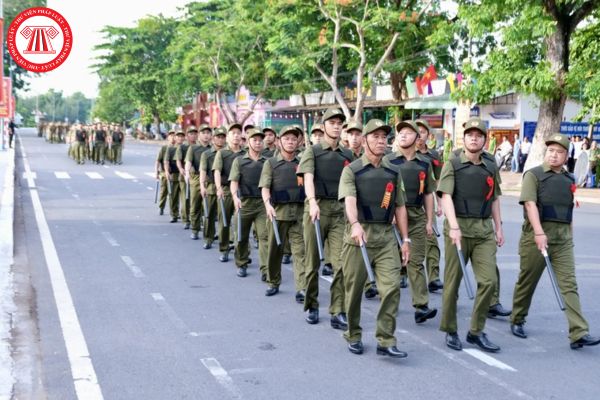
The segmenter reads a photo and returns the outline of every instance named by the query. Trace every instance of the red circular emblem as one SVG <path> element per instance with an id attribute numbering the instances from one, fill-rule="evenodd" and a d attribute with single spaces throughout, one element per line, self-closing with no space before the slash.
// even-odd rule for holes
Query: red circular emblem
<path id="1" fill-rule="evenodd" d="M 37 73 L 48 72 L 60 66 L 67 58 L 71 50 L 73 40 L 71 28 L 65 18 L 55 10 L 44 7 L 34 7 L 22 11 L 11 23 L 7 32 L 7 50 L 15 62 L 24 69 Z"/>

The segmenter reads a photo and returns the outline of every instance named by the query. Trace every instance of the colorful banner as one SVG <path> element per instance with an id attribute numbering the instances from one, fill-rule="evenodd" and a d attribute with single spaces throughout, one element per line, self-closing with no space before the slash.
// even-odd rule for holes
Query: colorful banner
<path id="1" fill-rule="evenodd" d="M 4 30 L 3 25 L 3 18 L 0 18 L 0 42 L 2 50 L 2 54 L 4 54 L 4 39 L 3 34 Z M 4 79 L 3 78 L 3 73 L 4 69 L 3 64 L 3 58 L 5 57 L 0 57 L 0 80 Z M 0 103 L 4 103 L 5 102 L 4 91 L 0 89 Z"/>
<path id="2" fill-rule="evenodd" d="M 12 93 L 11 86 L 11 78 L 2 78 L 2 98 L 6 100 L 0 104 L 0 118 L 6 118 L 10 117 L 11 110 L 10 109 L 11 103 L 10 105 L 11 91 Z"/>

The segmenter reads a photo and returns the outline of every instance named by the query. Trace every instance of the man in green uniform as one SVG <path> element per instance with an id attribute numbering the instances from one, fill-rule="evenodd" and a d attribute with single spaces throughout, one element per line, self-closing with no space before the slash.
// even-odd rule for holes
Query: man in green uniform
<path id="1" fill-rule="evenodd" d="M 492 155 L 495 155 L 496 150 L 497 146 L 496 137 L 493 133 L 490 133 L 490 135 L 488 149 L 487 151 Z"/>
<path id="2" fill-rule="evenodd" d="M 555 134 L 545 141 L 547 147 L 543 164 L 527 171 L 523 176 L 521 196 L 519 202 L 524 206 L 525 218 L 519 245 L 520 263 L 520 274 L 515 286 L 511 319 L 511 330 L 514 335 L 521 338 L 527 338 L 524 326 L 535 289 L 545 267 L 545 261 L 541 252 L 547 252 L 556 276 L 558 285 L 566 307 L 565 313 L 569 327 L 570 348 L 574 349 L 600 344 L 600 338 L 589 336 L 589 326 L 582 313 L 577 287 L 573 249 L 572 218 L 574 203 L 575 181 L 564 167 L 568 159 L 569 141 L 567 135 Z"/>
<path id="3" fill-rule="evenodd" d="M 225 147 L 227 131 L 223 128 L 219 127 L 215 129 L 212 139 L 212 145 L 210 149 L 202 153 L 200 164 L 200 189 L 202 198 L 204 199 L 208 209 L 208 215 L 205 215 L 205 220 L 203 233 L 204 239 L 204 249 L 210 249 L 214 240 L 215 234 L 215 225 L 218 215 L 218 207 L 216 193 L 216 189 L 214 181 L 214 174 L 212 168 L 217 152 Z"/>
<path id="4" fill-rule="evenodd" d="M 96 164 L 100 164 L 104 165 L 106 152 L 106 138 L 107 134 L 105 130 L 101 124 L 97 124 L 96 126 L 94 142 L 94 160 Z"/>
<path id="5" fill-rule="evenodd" d="M 434 292 L 443 288 L 443 282 L 439 279 L 440 251 L 438 241 L 436 235 L 428 235 L 426 243 L 426 258 L 425 262 L 428 273 L 428 288 L 430 292 Z M 417 142 L 417 147 L 420 153 L 428 159 L 431 164 L 436 188 L 440 177 L 442 168 L 442 163 L 438 152 L 433 148 L 429 148 L 428 144 L 430 141 L 431 129 L 426 120 L 416 120 L 419 130 L 419 138 Z M 442 210 L 439 206 L 439 198 L 433 195 L 434 207 L 434 212 L 432 216 L 432 226 L 437 226 L 437 217 L 442 216 Z"/>
<path id="6" fill-rule="evenodd" d="M 265 158 L 270 158 L 274 156 L 277 149 L 276 142 L 276 133 L 272 127 L 268 126 L 262 129 L 265 136 L 264 139 L 264 148 L 262 153 Z"/>
<path id="7" fill-rule="evenodd" d="M 384 157 L 388 135 L 391 131 L 391 127 L 374 118 L 368 122 L 364 128 L 365 142 L 365 153 L 343 169 L 339 187 L 339 199 L 344 202 L 347 219 L 344 233 L 342 254 L 345 294 L 345 307 L 347 311 L 347 329 L 344 334 L 350 352 L 361 355 L 364 350 L 360 322 L 362 294 L 367 276 L 360 246 L 365 246 L 381 298 L 376 324 L 377 354 L 403 359 L 407 354 L 396 347 L 395 329 L 397 312 L 400 298 L 400 257 L 393 231 L 392 223 L 394 219 L 403 239 L 402 256 L 405 262 L 411 258 L 407 224 L 407 213 L 404 203 L 404 189 L 401 172 Z"/>
<path id="8" fill-rule="evenodd" d="M 227 148 L 218 151 L 216 155 L 212 168 L 216 190 L 217 200 L 222 201 L 218 208 L 219 212 L 219 247 L 221 254 L 219 260 L 226 263 L 229 259 L 230 241 L 230 229 L 232 216 L 234 211 L 234 207 L 230 190 L 229 176 L 234 159 L 244 155 L 245 151 L 242 147 L 242 128 L 240 124 L 234 123 L 229 126 L 227 130 Z"/>
<path id="9" fill-rule="evenodd" d="M 237 237 L 237 241 L 235 249 L 235 262 L 238 269 L 237 276 L 242 277 L 247 277 L 247 268 L 250 261 L 249 235 L 253 223 L 256 230 L 259 246 L 259 263 L 262 280 L 266 281 L 267 271 L 267 242 L 266 213 L 259 186 L 260 177 L 266 157 L 262 157 L 264 133 L 260 130 L 251 128 L 246 131 L 247 137 L 247 153 L 234 159 L 229 176 L 230 188 L 235 209 L 239 215 L 236 219 L 236 237 L 241 230 L 241 236 Z M 241 222 L 241 227 L 237 226 Z"/>
<path id="10" fill-rule="evenodd" d="M 87 137 L 87 133 L 82 128 L 81 123 L 76 125 L 75 137 L 74 148 L 73 152 L 75 160 L 78 164 L 85 164 L 85 149 Z"/>
<path id="11" fill-rule="evenodd" d="M 200 187 L 200 176 L 199 172 L 200 168 L 201 157 L 204 152 L 210 149 L 210 142 L 212 131 L 208 125 L 204 124 L 199 127 L 200 131 L 198 137 L 200 142 L 189 147 L 185 157 L 185 169 L 190 187 L 190 219 L 192 232 L 190 238 L 193 240 L 198 240 L 201 226 L 201 220 L 203 213 L 202 197 Z M 192 126 L 187 130 L 192 130 L 196 128 Z"/>
<path id="12" fill-rule="evenodd" d="M 159 214 L 162 215 L 164 214 L 164 210 L 167 200 L 169 193 L 168 182 L 166 176 L 164 172 L 164 162 L 167 149 L 175 144 L 175 131 L 169 131 L 167 138 L 167 144 L 163 145 L 159 150 L 155 163 L 155 167 L 156 179 L 160 181 L 159 208 Z"/>
<path id="13" fill-rule="evenodd" d="M 121 130 L 120 125 L 116 124 L 114 130 L 112 134 L 112 144 L 113 164 L 122 165 L 122 154 L 124 143 L 125 136 Z"/>
<path id="14" fill-rule="evenodd" d="M 167 180 L 167 184 L 170 185 L 171 192 L 170 197 L 170 214 L 172 218 L 170 222 L 173 223 L 177 222 L 180 216 L 180 195 L 179 174 L 180 173 L 175 159 L 175 155 L 178 147 L 183 143 L 185 136 L 184 132 L 178 131 L 175 136 L 175 143 L 167 147 L 164 157 L 164 169 Z M 184 197 L 185 193 L 183 193 Z"/>
<path id="15" fill-rule="evenodd" d="M 179 145 L 175 153 L 175 158 L 179 174 L 180 198 L 180 204 L 182 221 L 184 224 L 184 229 L 190 229 L 191 224 L 190 219 L 190 206 L 191 190 L 188 191 L 190 183 L 190 176 L 186 174 L 185 165 L 185 158 L 190 147 L 196 144 L 198 132 L 194 125 L 187 128 L 186 141 Z"/>
<path id="16" fill-rule="evenodd" d="M 457 250 L 460 246 L 466 262 L 470 259 L 477 284 L 477 289 L 471 319 L 471 324 L 466 340 L 487 352 L 499 352 L 500 347 L 492 343 L 483 332 L 492 296 L 497 284 L 496 265 L 496 256 L 497 246 L 502 246 L 504 242 L 500 211 L 500 175 L 494 160 L 484 150 L 487 132 L 484 122 L 477 118 L 471 118 L 464 125 L 464 148 L 460 154 L 444 164 L 437 193 L 442 197 L 442 205 L 446 218 L 444 225 L 445 243 L 445 273 L 440 330 L 446 333 L 446 345 L 455 350 L 462 350 L 462 344 L 457 333 L 457 305 L 458 291 L 463 275 L 460 265 Z"/>
<path id="17" fill-rule="evenodd" d="M 453 147 L 453 143 L 452 138 L 450 132 L 446 131 L 445 134 L 443 149 L 443 160 L 442 158 L 443 163 L 446 163 L 449 159 L 451 155 Z"/>
<path id="18" fill-rule="evenodd" d="M 330 289 L 331 297 L 329 311 L 331 316 L 330 323 L 333 328 L 345 330 L 347 325 L 344 303 L 343 273 L 341 266 L 341 254 L 344 226 L 344 207 L 338 200 L 338 186 L 342 169 L 352 161 L 352 156 L 350 151 L 339 146 L 339 139 L 345 118 L 344 114 L 337 108 L 329 108 L 323 116 L 324 134 L 323 140 L 319 144 L 307 147 L 302 156 L 297 175 L 303 177 L 306 196 L 304 218 L 306 289 L 304 308 L 306 312 L 306 321 L 310 324 L 315 324 L 319 322 L 318 282 L 318 272 L 320 264 L 315 226 L 315 221 L 320 220 L 320 232 L 322 240 L 329 240 L 330 257 L 333 265 L 333 278 Z"/>
<path id="19" fill-rule="evenodd" d="M 324 127 L 322 123 L 318 123 L 320 124 L 314 124 L 311 130 L 310 140 L 310 144 L 314 145 L 320 143 L 324 136 Z"/>
<path id="20" fill-rule="evenodd" d="M 397 138 L 399 146 L 398 152 L 384 156 L 391 164 L 396 165 L 401 173 L 406 196 L 406 206 L 408 218 L 408 234 L 412 239 L 411 255 L 407 268 L 412 296 L 412 303 L 415 310 L 414 318 L 416 323 L 422 323 L 429 319 L 434 318 L 437 314 L 437 309 L 428 307 L 429 299 L 427 281 L 423 263 L 425 259 L 427 237 L 432 235 L 433 202 L 434 180 L 432 169 L 429 159 L 418 152 L 416 147 L 419 136 L 419 127 L 414 121 L 408 120 L 396 124 Z"/>
<path id="21" fill-rule="evenodd" d="M 281 282 L 281 267 L 285 243 L 289 241 L 293 260 L 293 268 L 297 302 L 304 303 L 305 293 L 305 274 L 304 267 L 305 253 L 302 223 L 305 194 L 302 178 L 295 176 L 300 161 L 296 154 L 299 143 L 300 132 L 292 126 L 284 126 L 279 133 L 280 149 L 275 156 L 265 162 L 261 175 L 259 185 L 269 221 L 276 219 L 278 226 L 278 232 L 282 243 L 278 246 L 272 225 L 268 230 L 267 282 L 269 286 L 265 293 L 266 296 L 272 296 L 278 293 Z"/>

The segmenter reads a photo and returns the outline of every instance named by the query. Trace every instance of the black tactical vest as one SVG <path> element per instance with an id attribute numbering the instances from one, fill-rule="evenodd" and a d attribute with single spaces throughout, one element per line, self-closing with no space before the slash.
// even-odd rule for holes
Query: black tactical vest
<path id="1" fill-rule="evenodd" d="M 431 164 L 435 180 L 439 180 L 441 174 L 442 164 L 439 154 L 436 150 L 431 150 L 431 149 L 426 153 L 419 153 L 423 156 L 427 157 Z"/>
<path id="2" fill-rule="evenodd" d="M 325 151 L 320 144 L 312 145 L 315 159 L 314 184 L 315 188 L 315 194 L 317 198 L 333 199 L 337 200 L 338 196 L 338 188 L 342 170 L 347 165 L 352 162 L 352 154 L 350 150 L 343 148 L 339 148 L 341 151 L 329 149 Z"/>
<path id="3" fill-rule="evenodd" d="M 121 144 L 123 136 L 122 132 L 118 131 L 116 131 L 112 133 L 112 140 L 114 144 Z"/>
<path id="4" fill-rule="evenodd" d="M 76 133 L 76 140 L 81 143 L 84 143 L 86 140 L 86 136 L 85 131 L 79 130 L 77 130 Z"/>
<path id="5" fill-rule="evenodd" d="M 240 193 L 242 198 L 261 198 L 261 189 L 258 187 L 263 166 L 265 159 L 261 157 L 259 160 L 255 160 L 248 158 L 239 158 L 238 163 L 239 163 L 240 175 L 239 185 Z"/>
<path id="6" fill-rule="evenodd" d="M 214 183 L 214 172 L 212 169 L 216 155 L 218 150 L 214 149 L 216 150 L 214 151 L 209 150 L 209 152 L 207 156 L 207 171 L 206 181 L 209 183 Z"/>
<path id="7" fill-rule="evenodd" d="M 262 151 L 261 155 L 266 158 L 268 159 L 274 156 L 274 154 L 275 150 L 272 150 L 268 148 L 266 148 Z"/>
<path id="8" fill-rule="evenodd" d="M 106 133 L 105 131 L 101 130 L 96 130 L 95 133 L 95 141 L 98 142 L 103 142 L 105 141 Z"/>
<path id="9" fill-rule="evenodd" d="M 272 176 L 271 195 L 274 204 L 297 203 L 303 203 L 306 197 L 305 195 L 304 186 L 298 185 L 298 178 L 295 174 L 299 164 L 298 158 L 291 161 L 281 160 L 278 161 L 275 157 L 268 160 L 271 166 L 273 174 Z"/>
<path id="10" fill-rule="evenodd" d="M 398 166 L 402 175 L 406 196 L 406 206 L 413 207 L 423 207 L 425 191 L 419 195 L 420 183 L 420 176 L 424 177 L 426 183 L 430 166 L 429 162 L 418 158 L 408 161 L 402 156 L 396 156 L 394 155 L 388 159 L 394 165 Z"/>
<path id="11" fill-rule="evenodd" d="M 245 155 L 245 150 L 241 150 L 236 153 L 228 149 L 223 149 L 225 150 L 221 150 L 221 154 L 223 163 L 223 166 L 221 172 L 221 176 L 222 186 L 229 186 L 230 182 L 228 178 L 230 173 L 233 162 L 235 158 Z"/>
<path id="12" fill-rule="evenodd" d="M 183 163 L 185 162 L 185 158 L 188 150 L 190 146 L 189 144 L 181 144 L 180 146 L 181 160 L 179 160 Z"/>
<path id="13" fill-rule="evenodd" d="M 534 174 L 538 181 L 537 198 L 537 206 L 541 222 L 548 221 L 571 224 L 574 205 L 574 195 L 571 189 L 575 182 L 571 175 L 566 173 L 555 173 L 551 171 L 544 172 L 543 166 L 538 166 L 528 171 Z"/>
<path id="14" fill-rule="evenodd" d="M 202 154 L 203 153 L 211 148 L 209 144 L 209 146 L 198 145 L 194 145 L 193 147 L 192 145 L 192 159 L 191 163 L 195 172 L 199 173 L 200 162 Z"/>
<path id="15" fill-rule="evenodd" d="M 451 159 L 452 164 L 454 168 L 455 181 L 453 199 L 456 215 L 460 217 L 485 219 L 491 217 L 491 208 L 494 188 L 495 184 L 494 178 L 497 170 L 497 167 L 493 157 L 484 152 L 481 154 L 482 164 L 476 165 L 469 162 L 465 163 L 461 163 L 460 158 L 460 150 L 458 150 L 458 155 L 455 151 L 455 157 Z M 492 189 L 490 199 L 486 199 Z M 492 186 L 490 189 L 490 182 Z"/>
<path id="16" fill-rule="evenodd" d="M 179 171 L 175 158 L 175 154 L 177 149 L 177 147 L 173 146 L 172 147 L 168 147 L 166 151 L 165 158 L 168 161 L 169 165 L 169 172 L 172 173 L 178 173 Z"/>
<path id="17" fill-rule="evenodd" d="M 362 160 L 358 159 L 350 164 L 350 168 L 353 172 L 355 176 L 355 182 L 357 194 L 357 203 L 358 219 L 360 222 L 373 223 L 391 223 L 393 219 L 395 207 L 398 174 L 400 173 L 398 168 L 386 160 L 382 160 L 381 166 L 378 169 L 371 164 L 364 166 Z M 387 208 L 382 208 L 382 203 L 387 189 L 391 189 L 389 202 Z"/>

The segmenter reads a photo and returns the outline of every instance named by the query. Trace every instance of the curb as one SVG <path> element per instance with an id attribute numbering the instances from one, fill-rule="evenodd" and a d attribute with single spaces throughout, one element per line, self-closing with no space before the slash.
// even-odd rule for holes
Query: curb
<path id="1" fill-rule="evenodd" d="M 7 156 L 5 161 L 0 158 L 0 170 L 5 169 L 2 185 L 2 195 L 0 201 L 0 230 L 2 237 L 0 244 L 0 366 L 0 398 L 12 398 L 14 379 L 13 370 L 15 365 L 12 356 L 11 334 L 12 324 L 12 316 L 15 312 L 12 267 L 14 259 L 14 193 L 15 171 L 15 150 L 10 148 L 3 154 Z"/>

